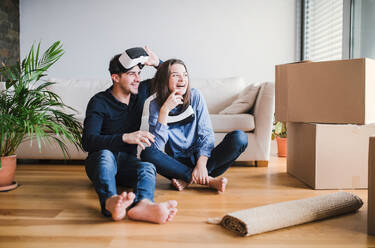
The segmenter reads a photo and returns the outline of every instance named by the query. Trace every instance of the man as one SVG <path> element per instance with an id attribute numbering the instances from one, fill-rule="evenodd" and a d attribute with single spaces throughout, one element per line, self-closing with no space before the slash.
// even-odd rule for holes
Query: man
<path id="1" fill-rule="evenodd" d="M 92 182 L 99 197 L 102 213 L 106 216 L 111 216 L 115 220 L 120 220 L 125 217 L 127 208 L 129 208 L 127 215 L 131 219 L 159 223 L 169 222 L 177 212 L 177 202 L 172 200 L 162 203 L 153 203 L 156 177 L 156 171 L 153 164 L 140 161 L 136 156 L 138 144 L 142 149 L 154 142 L 154 136 L 146 131 L 139 131 L 144 102 L 150 94 L 151 79 L 140 82 L 140 73 L 143 66 L 147 65 L 157 67 L 160 63 L 158 57 L 147 48 L 131 48 L 120 54 L 114 56 L 110 62 L 109 69 L 113 84 L 108 90 L 98 93 L 90 99 L 87 107 L 82 140 L 83 148 L 90 153 L 85 162 L 86 173 Z M 116 184 L 133 187 L 135 192 L 117 194 Z"/>

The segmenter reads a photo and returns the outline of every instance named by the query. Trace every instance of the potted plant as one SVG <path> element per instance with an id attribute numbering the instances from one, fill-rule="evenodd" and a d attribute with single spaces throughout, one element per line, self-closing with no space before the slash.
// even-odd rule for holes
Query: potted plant
<path id="1" fill-rule="evenodd" d="M 278 156 L 281 157 L 286 157 L 287 155 L 287 132 L 286 123 L 282 122 L 275 122 L 273 127 L 272 134 L 272 140 L 274 140 L 276 138 L 278 150 Z"/>
<path id="2" fill-rule="evenodd" d="M 14 180 L 14 172 L 16 168 L 16 157 L 15 152 L 21 143 L 27 141 L 31 143 L 36 141 L 41 151 L 41 142 L 57 142 L 65 157 L 69 157 L 66 142 L 70 142 L 74 144 L 77 149 L 81 149 L 81 135 L 82 127 L 79 121 L 75 118 L 73 114 L 68 114 L 64 109 L 73 109 L 63 103 L 58 95 L 48 90 L 48 86 L 54 84 L 43 79 L 47 76 L 46 72 L 54 63 L 60 59 L 64 52 L 61 43 L 58 41 L 52 44 L 40 57 L 40 42 L 36 49 L 32 46 L 26 58 L 20 63 L 10 66 L 3 64 L 0 70 L 1 81 L 5 81 L 5 85 L 0 86 L 0 190 L 8 190 L 17 186 Z"/>

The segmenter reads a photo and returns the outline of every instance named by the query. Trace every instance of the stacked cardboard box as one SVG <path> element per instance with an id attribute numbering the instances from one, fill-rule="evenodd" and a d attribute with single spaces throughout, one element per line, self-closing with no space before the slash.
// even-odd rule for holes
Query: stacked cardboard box
<path id="1" fill-rule="evenodd" d="M 276 66 L 276 111 L 275 115 L 276 120 L 287 122 L 288 138 L 287 172 L 296 177 L 314 189 L 368 188 L 368 145 L 369 136 L 375 135 L 375 61 L 370 59 L 355 59 L 348 60 L 288 64 Z"/>
<path id="2" fill-rule="evenodd" d="M 369 150 L 368 169 L 369 173 L 368 178 L 368 229 L 368 234 L 375 235 L 375 137 L 371 137 L 370 140 Z"/>

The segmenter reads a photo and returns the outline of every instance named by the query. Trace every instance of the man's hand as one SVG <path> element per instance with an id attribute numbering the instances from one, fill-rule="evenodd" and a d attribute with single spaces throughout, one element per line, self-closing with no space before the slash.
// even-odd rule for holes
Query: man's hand
<path id="1" fill-rule="evenodd" d="M 192 173 L 192 181 L 195 183 L 201 184 L 205 185 L 209 183 L 209 179 L 208 175 L 207 166 L 206 168 L 208 158 L 204 156 L 200 156 L 194 169 Z"/>
<path id="2" fill-rule="evenodd" d="M 147 53 L 149 56 L 148 60 L 145 63 L 145 65 L 157 67 L 159 66 L 159 61 L 160 63 L 158 56 L 153 52 L 146 46 L 145 45 L 145 49 Z"/>
<path id="3" fill-rule="evenodd" d="M 139 145 L 142 149 L 143 151 L 145 148 L 145 143 L 147 146 L 151 146 L 151 142 L 154 142 L 154 135 L 147 131 L 138 131 L 131 133 L 127 133 L 123 134 L 122 138 L 123 142 L 130 144 L 135 144 Z"/>

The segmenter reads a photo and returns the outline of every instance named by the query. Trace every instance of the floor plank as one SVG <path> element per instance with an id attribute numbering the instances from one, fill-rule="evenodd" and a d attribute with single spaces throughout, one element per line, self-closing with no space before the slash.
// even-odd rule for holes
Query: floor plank
<path id="1" fill-rule="evenodd" d="M 181 192 L 172 189 L 168 180 L 158 176 L 155 201 L 164 201 L 175 198 L 179 203 L 179 210 L 173 222 L 163 225 L 151 224 L 127 220 L 115 222 L 100 215 L 97 196 L 85 174 L 84 167 L 79 165 L 18 165 L 16 179 L 21 186 L 14 191 L 0 193 L 0 248 L 22 247 L 179 247 L 280 247 L 375 247 L 375 236 L 367 236 L 367 190 L 346 190 L 360 196 L 364 202 L 363 207 L 356 213 L 243 238 L 239 237 L 217 225 L 207 224 L 207 219 L 211 217 L 220 217 L 230 212 L 277 202 L 299 199 L 334 192 L 336 190 L 312 190 L 302 183 L 286 173 L 286 159 L 273 157 L 267 167 L 231 167 L 226 174 L 229 180 L 227 191 L 223 195 L 199 186 L 189 188 Z"/>

